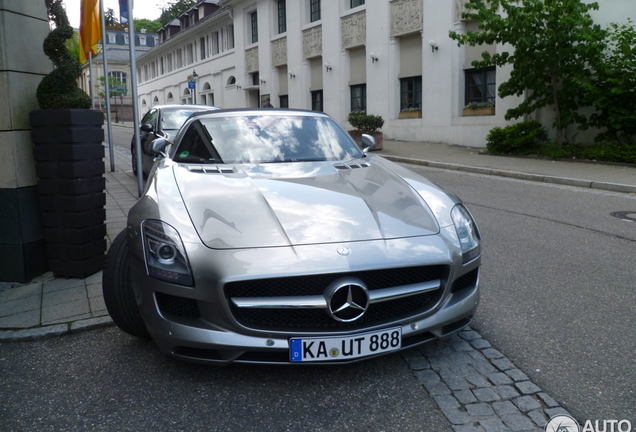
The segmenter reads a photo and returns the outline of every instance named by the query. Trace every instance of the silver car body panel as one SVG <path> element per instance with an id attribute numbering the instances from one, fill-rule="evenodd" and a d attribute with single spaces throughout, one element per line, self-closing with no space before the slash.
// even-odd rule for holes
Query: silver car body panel
<path id="1" fill-rule="evenodd" d="M 344 163 L 358 168 L 347 168 L 334 161 L 251 165 L 205 165 L 179 164 L 168 158 L 158 160 L 148 180 L 145 193 L 129 213 L 128 228 L 130 242 L 132 283 L 142 315 L 154 340 L 163 351 L 191 361 L 221 364 L 234 361 L 282 362 L 268 359 L 269 354 L 287 355 L 291 337 L 352 335 L 385 328 L 401 327 L 405 347 L 450 334 L 469 324 L 479 301 L 479 258 L 462 264 L 462 251 L 450 214 L 451 209 L 461 201 L 420 176 L 375 154 L 368 154 L 365 158 Z M 416 295 L 431 295 L 430 304 L 416 314 L 362 325 L 356 324 L 327 330 L 259 328 L 237 318 L 237 310 L 326 309 L 326 296 L 322 293 L 276 296 L 230 296 L 225 288 L 233 283 L 326 274 L 351 278 L 362 272 L 425 267 L 440 267 L 440 275 L 432 280 L 369 291 L 370 302 L 379 303 Z M 148 219 L 161 220 L 175 228 L 181 237 L 194 277 L 193 286 L 182 286 L 156 279 L 148 275 L 142 246 L 141 223 Z M 161 310 L 160 295 L 195 303 L 201 313 L 197 318 L 175 317 Z M 465 289 L 454 291 L 454 282 L 471 275 Z M 266 355 L 256 361 L 251 352 Z"/>

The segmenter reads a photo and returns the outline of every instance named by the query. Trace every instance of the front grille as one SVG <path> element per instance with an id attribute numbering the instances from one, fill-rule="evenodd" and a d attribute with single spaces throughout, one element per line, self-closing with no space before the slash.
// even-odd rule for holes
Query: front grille
<path id="1" fill-rule="evenodd" d="M 165 316 L 166 315 L 175 317 L 194 318 L 200 318 L 200 313 L 196 300 L 171 295 L 160 292 L 155 292 L 155 295 L 160 312 Z"/>
<path id="2" fill-rule="evenodd" d="M 442 279 L 445 266 L 419 266 L 414 267 L 385 269 L 343 273 L 309 275 L 230 282 L 225 285 L 225 294 L 227 298 L 238 297 L 265 297 L 322 295 L 328 285 L 334 281 L 343 277 L 354 277 L 362 280 L 370 291 L 376 289 L 394 287 Z"/>
<path id="3" fill-rule="evenodd" d="M 336 280 L 345 277 L 354 277 L 362 280 L 370 291 L 383 288 L 395 287 L 443 279 L 445 272 L 445 266 L 420 266 L 414 267 L 319 275 L 312 275 L 233 282 L 226 284 L 225 293 L 235 319 L 244 326 L 256 329 L 278 331 L 336 331 L 344 329 L 351 330 L 394 321 L 425 312 L 435 305 L 443 292 L 443 288 L 402 298 L 371 304 L 361 319 L 349 323 L 337 321 L 330 317 L 325 309 L 282 308 L 278 309 L 254 308 L 238 308 L 229 300 L 234 297 L 266 297 L 323 295 L 327 286 Z"/>

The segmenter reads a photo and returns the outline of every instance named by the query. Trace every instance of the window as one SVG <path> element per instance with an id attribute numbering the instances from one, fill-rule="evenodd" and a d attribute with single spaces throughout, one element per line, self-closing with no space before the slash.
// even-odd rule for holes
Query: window
<path id="1" fill-rule="evenodd" d="M 250 14 L 251 26 L 251 43 L 257 43 L 258 41 L 258 29 L 257 16 L 257 12 L 255 11 Z"/>
<path id="2" fill-rule="evenodd" d="M 139 38 L 139 44 L 142 46 L 146 46 L 146 36 L 144 35 L 140 35 Z"/>
<path id="3" fill-rule="evenodd" d="M 495 104 L 496 92 L 496 72 L 494 67 L 489 68 L 466 70 L 465 73 L 465 106 L 472 102 L 473 103 L 488 102 Z"/>
<path id="4" fill-rule="evenodd" d="M 321 19 L 321 0 L 310 0 L 310 22 L 314 22 L 317 21 Z"/>
<path id="5" fill-rule="evenodd" d="M 354 85 L 350 86 L 351 107 L 351 111 L 366 111 L 366 84 L 361 84 L 359 85 Z"/>
<path id="6" fill-rule="evenodd" d="M 416 77 L 400 78 L 400 110 L 411 108 L 421 108 L 422 104 L 422 79 L 421 75 Z"/>
<path id="7" fill-rule="evenodd" d="M 277 2 L 278 16 L 278 34 L 281 34 L 286 32 L 286 0 L 278 0 Z"/>
<path id="8" fill-rule="evenodd" d="M 234 47 L 234 26 L 233 24 L 227 26 L 227 49 L 233 49 Z"/>
<path id="9" fill-rule="evenodd" d="M 258 70 L 257 72 L 255 72 L 251 73 L 252 83 L 253 86 L 257 86 L 260 85 L 259 74 Z"/>
<path id="10" fill-rule="evenodd" d="M 186 52 L 187 60 L 186 64 L 192 64 L 194 61 L 193 48 L 193 44 L 188 44 L 186 47 Z"/>
<path id="11" fill-rule="evenodd" d="M 110 33 L 108 33 L 108 43 L 111 44 L 115 44 L 116 42 L 116 34 Z"/>
<path id="12" fill-rule="evenodd" d="M 289 108 L 289 104 L 288 95 L 280 95 L 279 98 L 279 107 L 282 108 Z"/>
<path id="13" fill-rule="evenodd" d="M 172 53 L 168 53 L 166 57 L 167 68 L 167 72 L 171 72 L 173 70 Z"/>
<path id="14" fill-rule="evenodd" d="M 365 4 L 365 0 L 350 0 L 350 8 L 354 8 Z"/>
<path id="15" fill-rule="evenodd" d="M 178 69 L 182 67 L 183 65 L 183 58 L 182 49 L 178 49 L 176 52 L 176 69 Z"/>
<path id="16" fill-rule="evenodd" d="M 311 92 L 312 104 L 312 110 L 317 111 L 323 111 L 323 90 L 316 90 L 318 91 L 313 91 Z"/>
<path id="17" fill-rule="evenodd" d="M 205 59 L 206 57 L 206 53 L 205 46 L 206 46 L 204 37 L 202 37 L 201 36 L 199 46 L 200 44 L 200 57 L 201 59 Z"/>
<path id="18" fill-rule="evenodd" d="M 220 51 L 220 43 L 219 32 L 213 32 L 212 35 L 212 55 L 217 55 Z"/>

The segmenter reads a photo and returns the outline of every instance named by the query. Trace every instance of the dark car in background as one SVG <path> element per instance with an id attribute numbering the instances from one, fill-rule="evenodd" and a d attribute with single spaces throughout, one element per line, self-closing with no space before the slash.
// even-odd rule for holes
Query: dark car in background
<path id="1" fill-rule="evenodd" d="M 190 115 L 170 146 L 163 138 L 152 143 L 157 160 L 143 195 L 128 214 L 127 228 L 116 237 L 107 255 L 103 276 L 104 302 L 114 322 L 125 332 L 141 337 L 152 337 L 161 350 L 183 360 L 212 364 L 235 362 L 276 363 L 347 363 L 412 347 L 457 332 L 470 323 L 478 304 L 481 240 L 475 221 L 460 199 L 406 168 L 367 151 L 374 146 L 373 136 L 362 135 L 362 151 L 347 133 L 327 114 L 298 110 L 252 109 L 212 111 Z"/>
<path id="2" fill-rule="evenodd" d="M 139 129 L 143 156 L 142 161 L 144 176 L 147 176 L 152 167 L 155 157 L 152 151 L 152 142 L 158 138 L 162 138 L 172 141 L 183 124 L 192 113 L 204 111 L 221 109 L 215 106 L 199 105 L 160 105 L 152 108 L 142 118 Z M 137 175 L 137 158 L 135 146 L 135 137 L 133 136 L 131 143 L 132 167 L 134 174 Z"/>

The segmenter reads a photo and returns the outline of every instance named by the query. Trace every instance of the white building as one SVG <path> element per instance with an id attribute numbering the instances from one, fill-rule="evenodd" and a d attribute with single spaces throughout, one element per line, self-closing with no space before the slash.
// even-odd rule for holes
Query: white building
<path id="1" fill-rule="evenodd" d="M 504 113 L 519 102 L 512 97 L 501 99 L 495 95 L 498 84 L 507 80 L 510 70 L 505 68 L 474 70 L 470 62 L 480 58 L 484 47 L 459 46 L 447 36 L 451 30 L 462 32 L 476 28 L 476 23 L 463 21 L 460 17 L 466 0 L 205 0 L 159 31 L 159 45 L 138 59 L 139 99 L 141 115 L 153 105 L 194 102 L 227 108 L 260 106 L 268 96 L 275 107 L 284 107 L 322 110 L 346 126 L 348 114 L 357 108 L 384 117 L 383 135 L 390 139 L 437 142 L 479 147 L 485 147 L 485 137 L 492 126 L 505 126 Z M 600 10 L 593 15 L 599 23 L 624 22 L 628 16 L 636 20 L 636 8 L 632 0 L 599 0 Z M 491 101 L 497 108 L 481 115 L 462 109 L 470 101 Z M 192 75 L 198 75 L 196 90 L 187 88 Z M 538 113 L 538 118 L 550 125 L 549 112 Z M 419 109 L 412 114 L 401 111 Z M 502 47 L 491 46 L 492 52 Z"/>

